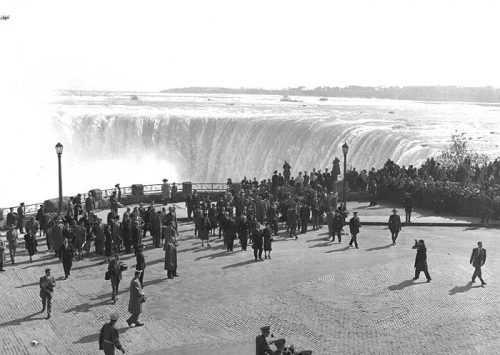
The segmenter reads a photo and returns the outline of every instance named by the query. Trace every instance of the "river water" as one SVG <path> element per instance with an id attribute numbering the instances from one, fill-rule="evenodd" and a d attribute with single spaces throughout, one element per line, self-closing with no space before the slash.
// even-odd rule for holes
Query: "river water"
<path id="1" fill-rule="evenodd" d="M 70 195 L 96 188 L 109 188 L 120 182 L 124 186 L 136 183 L 153 184 L 167 177 L 169 181 L 224 182 L 228 176 L 238 181 L 244 176 L 261 178 L 268 177 L 287 160 L 292 165 L 292 174 L 304 170 L 331 168 L 333 157 L 342 158 L 341 145 L 345 142 L 349 144 L 348 165 L 360 170 L 381 166 L 389 158 L 402 165 L 419 164 L 428 157 L 437 155 L 455 130 L 467 133 L 474 148 L 493 157 L 500 156 L 500 106 L 465 103 L 436 103 L 392 100 L 331 98 L 321 102 L 318 97 L 293 97 L 300 102 L 282 102 L 277 95 L 166 94 L 138 92 L 78 92 L 72 91 L 34 97 L 19 97 L 8 100 L 0 111 L 4 133 L 4 165 L 0 195 L 0 207 L 15 205 L 22 201 L 29 203 L 56 197 L 58 193 L 56 143 L 60 142 L 65 146 L 62 158 L 64 195 Z M 137 95 L 138 100 L 131 100 L 131 95 Z"/>

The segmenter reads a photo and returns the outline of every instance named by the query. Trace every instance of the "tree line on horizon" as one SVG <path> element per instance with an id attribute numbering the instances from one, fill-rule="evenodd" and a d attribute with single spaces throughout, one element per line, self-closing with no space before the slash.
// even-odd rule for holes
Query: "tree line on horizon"
<path id="1" fill-rule="evenodd" d="M 500 89 L 489 86 L 481 87 L 437 86 L 401 86 L 381 87 L 359 86 L 354 85 L 343 87 L 331 87 L 325 86 L 308 89 L 303 86 L 275 90 L 259 88 L 235 88 L 213 87 L 192 87 L 165 89 L 160 92 L 165 93 L 187 93 L 210 94 L 244 94 L 310 96 L 329 97 L 364 98 L 370 98 L 425 101 L 455 101 L 489 103 L 500 103 Z"/>

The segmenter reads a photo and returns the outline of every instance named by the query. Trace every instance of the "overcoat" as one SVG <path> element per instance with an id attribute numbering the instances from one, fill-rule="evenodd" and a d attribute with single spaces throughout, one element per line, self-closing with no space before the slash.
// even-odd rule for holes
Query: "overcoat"
<path id="1" fill-rule="evenodd" d="M 136 315 L 138 315 L 142 313 L 142 298 L 144 294 L 141 290 L 141 287 L 140 282 L 138 278 L 133 278 L 130 284 L 130 294 L 128 310 L 131 314 Z"/>

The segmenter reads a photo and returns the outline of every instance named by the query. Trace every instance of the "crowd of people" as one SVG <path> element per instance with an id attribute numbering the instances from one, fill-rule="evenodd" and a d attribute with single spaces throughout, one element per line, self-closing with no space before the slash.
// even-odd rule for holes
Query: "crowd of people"
<path id="1" fill-rule="evenodd" d="M 194 223 L 194 235 L 201 240 L 201 247 L 210 247 L 210 240 L 222 239 L 227 253 L 234 253 L 234 244 L 237 239 L 241 250 L 246 251 L 249 244 L 253 250 L 253 258 L 256 262 L 271 258 L 273 237 L 277 236 L 280 224 L 289 238 L 297 240 L 301 234 L 320 229 L 326 224 L 328 238 L 341 244 L 343 235 L 350 234 L 350 247 L 358 248 L 357 236 L 362 225 L 356 211 L 347 222 L 348 213 L 344 202 L 339 200 L 336 184 L 340 172 L 339 159 L 334 159 L 331 170 L 298 171 L 297 176 L 291 176 L 291 165 L 285 161 L 282 174 L 276 170 L 270 178 L 260 181 L 244 178 L 237 184 L 228 178 L 226 191 L 213 202 L 210 194 L 199 194 L 195 189 L 186 199 L 187 218 Z M 47 249 L 62 262 L 65 280 L 70 276 L 73 262 L 89 256 L 93 244 L 96 254 L 103 256 L 103 264 L 109 264 L 104 278 L 110 281 L 112 302 L 116 302 L 125 265 L 120 259 L 120 255 L 133 253 L 136 258 L 134 277 L 131 282 L 128 325 L 142 326 L 139 317 L 146 298 L 143 290 L 146 265 L 143 241 L 149 231 L 153 248 L 163 248 L 165 252 L 164 268 L 169 278 L 177 277 L 177 250 L 178 224 L 175 205 L 168 206 L 172 196 L 172 189 L 165 178 L 160 197 L 164 205 L 158 210 L 153 203 L 147 206 L 142 203 L 132 209 L 128 207 L 119 215 L 121 192 L 118 186 L 109 199 L 110 208 L 105 223 L 97 216 L 96 200 L 91 190 L 84 200 L 80 194 L 71 198 L 65 209 L 66 213 L 49 214 L 41 204 L 35 216 L 26 217 L 22 203 L 16 212 L 12 208 L 7 215 L 7 240 L 11 264 L 14 265 L 19 234 L 24 234 L 25 247 L 31 262 L 38 249 L 37 235 L 45 238 Z M 351 188 L 370 191 L 370 206 L 376 205 L 377 196 L 393 193 L 402 202 L 406 213 L 406 223 L 411 223 L 411 212 L 414 204 L 418 205 L 422 200 L 422 189 L 429 190 L 433 185 L 458 183 L 467 186 L 481 182 L 480 193 L 488 195 L 499 186 L 498 161 L 468 179 L 463 179 L 463 173 L 444 169 L 430 158 L 420 169 L 400 167 L 389 159 L 382 169 L 358 174 L 352 169 L 346 176 Z M 40 280 L 43 309 L 50 319 L 51 303 L 55 282 L 49 268 Z M 423 270 L 429 283 L 431 279 L 427 269 L 425 241 L 416 241 L 415 280 Z M 403 225 L 397 211 L 393 210 L 388 222 L 393 245 L 396 245 L 398 235 Z M 470 259 L 476 269 L 472 281 L 478 276 L 483 284 L 480 267 L 484 264 L 486 253 L 480 246 L 476 256 Z M 115 336 L 113 330 L 103 327 L 101 341 Z M 5 246 L 0 238 L 0 271 L 4 271 L 3 266 Z M 116 314 L 112 314 L 110 325 L 118 319 Z M 117 349 L 121 349 L 119 344 L 110 339 Z M 462 181 L 448 181 L 451 176 Z M 444 195 L 437 195 L 438 201 Z"/>
<path id="2" fill-rule="evenodd" d="M 404 201 L 410 196 L 415 206 L 434 210 L 435 214 L 448 213 L 481 217 L 482 223 L 488 224 L 491 219 L 500 215 L 500 158 L 482 166 L 470 164 L 467 160 L 458 167 L 445 167 L 433 158 L 429 158 L 418 168 L 411 165 L 407 167 L 399 165 L 389 159 L 382 168 L 377 170 L 373 168 L 368 172 L 364 170 L 358 173 L 355 168 L 348 171 L 346 177 L 351 191 L 367 191 L 385 200 L 399 203 Z"/>

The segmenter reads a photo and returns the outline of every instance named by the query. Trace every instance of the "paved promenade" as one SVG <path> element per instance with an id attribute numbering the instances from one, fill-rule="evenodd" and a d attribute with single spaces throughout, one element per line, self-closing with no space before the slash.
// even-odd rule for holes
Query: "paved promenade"
<path id="1" fill-rule="evenodd" d="M 270 325 L 276 338 L 283 337 L 299 349 L 310 349 L 319 354 L 496 354 L 500 345 L 500 288 L 499 283 L 500 251 L 498 247 L 499 230 L 494 228 L 426 226 L 408 226 L 403 228 L 396 246 L 391 246 L 390 232 L 383 226 L 363 226 L 358 238 L 360 249 L 349 248 L 347 235 L 341 244 L 326 241 L 326 228 L 299 236 L 299 240 L 289 239 L 283 229 L 273 242 L 272 260 L 254 262 L 251 248 L 243 253 L 236 241 L 234 254 L 225 252 L 222 241 L 217 238 L 208 249 L 193 237 L 192 223 L 181 223 L 178 253 L 179 277 L 168 281 L 163 266 L 163 250 L 151 248 L 151 238 L 147 237 L 145 254 L 147 265 L 144 290 L 148 298 L 141 317 L 146 326 L 136 329 L 127 327 L 128 286 L 136 263 L 132 254 L 122 258 L 130 266 L 120 287 L 120 298 L 116 304 L 110 303 L 110 282 L 104 280 L 105 266 L 101 256 L 74 262 L 71 278 L 62 281 L 62 265 L 41 245 L 33 263 L 29 263 L 26 252 L 22 249 L 14 266 L 6 264 L 6 272 L 0 274 L 0 354 L 99 354 L 97 341 L 100 328 L 113 311 L 120 313 L 118 324 L 123 346 L 129 354 L 254 354 L 254 339 L 262 325 Z M 47 321 L 40 312 L 38 280 L 46 267 L 51 267 L 57 280 L 52 318 Z M 471 251 L 480 239 L 489 254 L 482 275 L 488 284 L 484 287 L 469 282 L 474 269 L 468 264 Z M 415 250 L 411 249 L 416 238 L 426 240 L 431 283 L 426 283 L 423 274 L 418 281 L 413 281 Z M 361 221 L 375 220 L 386 221 L 392 206 L 366 208 L 366 204 L 352 204 L 349 209 L 359 211 Z M 444 221 L 444 217 L 431 217 L 423 211 L 414 215 L 414 220 Z M 40 342 L 36 348 L 30 345 L 32 339 Z M 468 219 L 448 217 L 451 221 L 464 221 Z M 178 214 L 181 218 L 186 211 L 179 208 Z"/>

